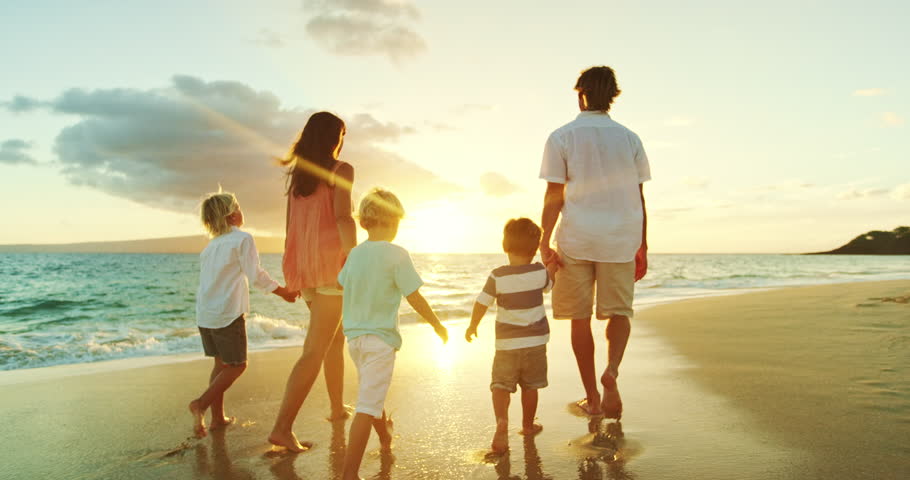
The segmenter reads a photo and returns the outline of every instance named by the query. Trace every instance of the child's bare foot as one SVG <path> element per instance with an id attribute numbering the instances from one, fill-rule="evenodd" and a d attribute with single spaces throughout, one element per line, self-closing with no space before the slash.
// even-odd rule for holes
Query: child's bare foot
<path id="1" fill-rule="evenodd" d="M 604 387 L 604 393 L 601 407 L 604 417 L 611 418 L 620 419 L 622 412 L 622 401 L 618 389 L 615 375 L 609 372 L 605 372 L 601 378 L 601 382 Z"/>
<path id="2" fill-rule="evenodd" d="M 205 437 L 207 434 L 204 418 L 204 411 L 200 408 L 198 399 L 190 402 L 188 407 L 193 417 L 193 427 L 194 433 L 197 438 Z"/>
<path id="3" fill-rule="evenodd" d="M 213 430 L 225 427 L 236 423 L 237 419 L 233 416 L 229 417 L 223 415 L 221 419 L 215 418 L 212 419 L 210 429 Z"/>
<path id="4" fill-rule="evenodd" d="M 299 442 L 294 433 L 292 432 L 285 432 L 287 433 L 273 431 L 268 438 L 269 443 L 276 446 L 285 448 L 291 452 L 298 453 L 311 449 L 314 445 L 310 442 Z"/>
<path id="5" fill-rule="evenodd" d="M 543 429 L 541 424 L 535 422 L 528 426 L 524 426 L 519 432 L 521 435 L 530 436 L 534 436 L 540 433 Z"/>
<path id="6" fill-rule="evenodd" d="M 394 422 L 391 416 L 375 419 L 374 422 L 374 427 L 379 438 L 381 450 L 386 451 L 391 449 L 393 438 L 392 434 L 394 426 Z"/>
<path id="7" fill-rule="evenodd" d="M 500 454 L 504 453 L 509 450 L 508 437 L 508 429 L 501 429 L 497 428 L 491 443 L 491 448 L 494 453 Z"/>
<path id="8" fill-rule="evenodd" d="M 354 410 L 354 407 L 344 404 L 340 410 L 333 410 L 326 420 L 331 421 L 343 420 L 350 418 Z"/>

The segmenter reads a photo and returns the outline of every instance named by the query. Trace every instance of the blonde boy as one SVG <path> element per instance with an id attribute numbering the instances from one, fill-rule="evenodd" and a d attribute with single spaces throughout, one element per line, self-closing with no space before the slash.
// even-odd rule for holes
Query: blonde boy
<path id="1" fill-rule="evenodd" d="M 200 282 L 196 299 L 196 316 L 205 355 L 215 358 L 208 388 L 188 405 L 193 418 L 193 427 L 198 438 L 207 435 L 204 418 L 205 410 L 211 407 L 212 429 L 233 423 L 236 419 L 224 415 L 223 394 L 245 370 L 247 358 L 247 342 L 244 315 L 249 312 L 249 279 L 261 290 L 274 293 L 288 302 L 294 302 L 298 294 L 282 287 L 261 267 L 257 250 L 251 235 L 238 229 L 245 221 L 240 206 L 233 194 L 224 191 L 208 195 L 201 205 L 201 219 L 212 240 L 200 255 Z"/>
<path id="2" fill-rule="evenodd" d="M 348 340 L 350 355 L 358 370 L 359 382 L 358 398 L 344 461 L 343 479 L 359 479 L 359 469 L 372 426 L 376 430 L 383 448 L 389 448 L 391 443 L 391 420 L 385 415 L 384 402 L 391 382 L 396 352 L 401 346 L 402 341 L 399 329 L 398 310 L 402 296 L 425 321 L 431 325 L 442 340 L 447 341 L 447 331 L 419 291 L 422 281 L 415 269 L 409 254 L 404 248 L 390 243 L 396 238 L 399 222 L 404 213 L 401 203 L 395 195 L 383 189 L 374 189 L 364 197 L 359 206 L 359 223 L 368 233 L 368 239 L 353 249 L 337 279 L 343 288 L 343 331 Z"/>

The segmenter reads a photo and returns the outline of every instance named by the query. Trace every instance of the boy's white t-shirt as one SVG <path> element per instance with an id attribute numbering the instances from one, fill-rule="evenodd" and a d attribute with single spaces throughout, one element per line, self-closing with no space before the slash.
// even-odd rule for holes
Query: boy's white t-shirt
<path id="1" fill-rule="evenodd" d="M 632 131 L 613 120 L 604 112 L 586 111 L 580 113 L 575 120 L 554 131 L 547 140 L 539 177 L 549 182 L 565 184 L 565 201 L 556 235 L 557 245 L 567 255 L 576 259 L 601 262 L 624 263 L 633 260 L 641 244 L 643 215 L 639 185 L 651 179 L 649 163 L 639 137 Z"/>
<path id="2" fill-rule="evenodd" d="M 374 241 L 366 240 L 351 251 L 338 277 L 339 284 L 343 287 L 343 331 L 348 340 L 367 334 L 376 335 L 396 350 L 400 349 L 402 341 L 399 329 L 398 311 L 402 297 L 407 296 L 418 290 L 423 283 L 415 269 L 409 253 L 403 248 L 386 241 Z"/>
<path id="3" fill-rule="evenodd" d="M 196 299 L 196 314 L 198 326 L 206 328 L 224 328 L 240 316 L 249 312 L 250 306 L 248 277 L 255 287 L 266 292 L 273 292 L 279 285 L 261 266 L 259 256 L 252 235 L 233 226 L 231 231 L 212 239 L 200 255 L 200 281 Z"/>

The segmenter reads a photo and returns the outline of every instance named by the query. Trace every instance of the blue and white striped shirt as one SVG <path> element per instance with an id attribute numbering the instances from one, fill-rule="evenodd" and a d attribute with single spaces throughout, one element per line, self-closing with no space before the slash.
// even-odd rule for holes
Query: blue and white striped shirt
<path id="1" fill-rule="evenodd" d="M 492 272 L 476 301 L 490 308 L 495 300 L 497 306 L 496 329 L 496 350 L 508 350 L 531 347 L 546 344 L 549 338 L 549 327 L 543 302 L 543 295 L 551 290 L 553 284 L 545 267 L 540 262 L 526 265 L 507 265 L 496 268 Z"/>

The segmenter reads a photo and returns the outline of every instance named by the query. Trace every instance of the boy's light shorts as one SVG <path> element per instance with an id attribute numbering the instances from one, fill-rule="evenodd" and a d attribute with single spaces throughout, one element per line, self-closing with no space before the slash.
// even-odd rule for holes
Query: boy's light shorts
<path id="1" fill-rule="evenodd" d="M 391 382 L 396 354 L 396 350 L 378 336 L 366 334 L 348 340 L 349 353 L 358 371 L 359 383 L 358 397 L 355 411 L 376 417 L 381 417 L 387 393 Z"/>
<path id="2" fill-rule="evenodd" d="M 226 327 L 214 329 L 202 327 L 198 327 L 199 329 L 205 355 L 211 357 L 219 357 L 224 364 L 233 365 L 245 364 L 247 360 L 247 339 L 245 327 L 245 317 L 241 315 Z"/>
<path id="3" fill-rule="evenodd" d="M 594 309 L 594 295 L 596 286 L 596 318 L 601 320 L 616 316 L 633 317 L 632 307 L 634 288 L 635 261 L 620 263 L 597 262 L 571 258 L 560 250 L 558 253 L 564 265 L 557 271 L 552 294 L 553 315 L 555 319 L 582 319 L 591 317 Z"/>
<path id="4" fill-rule="evenodd" d="M 522 389 L 540 389 L 548 386 L 547 375 L 547 367 L 546 344 L 531 347 L 507 350 L 496 350 L 492 370 L 491 390 L 500 389 L 515 393 L 519 384 Z"/>
<path id="5" fill-rule="evenodd" d="M 323 286 L 325 287 L 305 288 L 300 290 L 301 296 L 306 302 L 312 302 L 315 298 L 316 294 L 325 295 L 335 296 L 339 296 L 343 295 L 343 291 L 335 286 Z"/>

